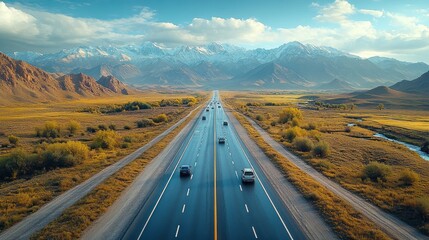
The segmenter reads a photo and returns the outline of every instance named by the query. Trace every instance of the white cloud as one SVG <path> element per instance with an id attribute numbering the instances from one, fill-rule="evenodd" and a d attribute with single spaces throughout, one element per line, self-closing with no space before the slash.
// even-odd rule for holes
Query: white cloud
<path id="1" fill-rule="evenodd" d="M 371 16 L 379 18 L 383 16 L 383 11 L 374 10 L 364 9 L 360 9 L 359 12 L 366 15 L 371 15 Z"/>
<path id="2" fill-rule="evenodd" d="M 371 53 L 378 53 L 388 55 L 404 56 L 409 60 L 425 60 L 429 54 L 429 27 L 419 21 L 419 17 L 411 17 L 385 11 L 360 9 L 345 0 L 336 0 L 330 4 L 324 5 L 313 3 L 309 6 L 317 9 L 318 13 L 314 18 L 317 22 L 317 27 L 310 25 L 299 25 L 295 27 L 274 29 L 253 18 L 245 19 L 213 17 L 209 19 L 197 18 L 192 19 L 190 23 L 185 25 L 178 25 L 168 22 L 158 22 L 154 20 L 155 12 L 147 8 L 141 8 L 140 13 L 130 17 L 106 21 L 102 20 L 85 18 L 75 18 L 60 14 L 55 14 L 17 6 L 11 7 L 0 1 L 0 51 L 21 51 L 25 50 L 56 51 L 60 49 L 82 45 L 127 44 L 137 44 L 147 41 L 153 41 L 165 46 L 182 45 L 197 45 L 212 42 L 230 43 L 243 46 L 272 47 L 291 41 L 297 41 L 318 45 L 331 46 L 343 50 L 361 54 L 365 56 Z M 390 23 L 390 27 L 378 28 L 377 19 Z M 369 15 L 368 20 L 355 20 L 355 18 Z"/>

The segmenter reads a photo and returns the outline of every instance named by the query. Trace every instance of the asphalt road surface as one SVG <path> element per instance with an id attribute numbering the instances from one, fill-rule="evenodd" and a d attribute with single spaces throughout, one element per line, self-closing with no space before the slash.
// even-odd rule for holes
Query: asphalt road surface
<path id="1" fill-rule="evenodd" d="M 306 239 L 305 235 L 255 162 L 251 155 L 230 125 L 223 125 L 224 121 L 229 121 L 219 101 L 218 93 L 215 92 L 208 111 L 203 109 L 206 120 L 200 118 L 175 155 L 174 159 L 161 178 L 160 182 L 146 201 L 128 228 L 123 234 L 122 239 L 288 239 Z M 243 184 L 241 180 L 241 172 L 242 168 L 253 168 L 256 174 L 255 183 Z M 179 167 L 184 164 L 192 165 L 192 175 L 180 178 Z M 218 137 L 224 137 L 227 141 L 223 144 L 218 143 Z"/>

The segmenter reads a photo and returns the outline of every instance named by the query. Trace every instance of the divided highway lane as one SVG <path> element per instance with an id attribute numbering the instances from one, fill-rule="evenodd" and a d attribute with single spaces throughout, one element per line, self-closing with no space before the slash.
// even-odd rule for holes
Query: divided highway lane
<path id="1" fill-rule="evenodd" d="M 232 125 L 224 126 L 223 121 L 229 121 L 222 107 L 217 109 L 216 120 L 216 128 L 217 136 L 221 136 L 226 138 L 225 144 L 219 145 L 217 149 L 218 197 L 218 216 L 219 222 L 218 227 L 219 239 L 306 239 L 299 226 L 285 207 L 255 162 L 250 154 L 241 142 Z M 250 167 L 255 170 L 257 177 L 254 184 L 248 183 L 244 185 L 241 181 L 241 169 Z"/>
<path id="2" fill-rule="evenodd" d="M 167 169 L 162 180 L 149 199 L 138 214 L 133 222 L 123 236 L 123 239 L 212 239 L 214 235 L 214 221 L 213 217 L 214 197 L 213 153 L 214 135 L 213 127 L 214 125 L 214 111 L 211 111 L 202 113 L 202 116 L 206 116 L 206 120 L 199 119 L 197 123 L 180 150 L 176 155 L 174 160 Z M 179 168 L 182 164 L 189 164 L 192 168 L 192 175 L 189 177 L 180 177 L 178 172 Z"/>
<path id="3" fill-rule="evenodd" d="M 229 121 L 221 106 L 215 103 L 208 112 L 204 111 L 201 116 L 206 116 L 206 120 L 199 119 L 166 171 L 160 182 L 124 234 L 122 239 L 266 239 L 306 239 L 300 228 L 274 191 L 258 166 L 242 143 L 232 126 L 224 126 L 223 121 Z M 243 185 L 241 181 L 241 170 L 245 167 L 253 167 L 257 175 L 255 183 Z M 179 177 L 179 167 L 183 164 L 188 164 L 192 166 L 192 175 L 188 177 Z M 226 137 L 226 143 L 221 145 L 217 142 L 218 137 Z M 212 102 L 219 102 L 218 92 L 214 91 Z"/>

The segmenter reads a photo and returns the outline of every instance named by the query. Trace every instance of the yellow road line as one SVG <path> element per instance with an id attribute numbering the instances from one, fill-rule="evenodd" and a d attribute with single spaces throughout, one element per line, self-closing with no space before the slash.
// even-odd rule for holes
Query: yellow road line
<path id="1" fill-rule="evenodd" d="M 217 194 L 216 190 L 217 186 L 216 179 L 216 143 L 217 145 L 216 138 L 216 110 L 215 108 L 214 115 L 214 240 L 217 240 Z"/>

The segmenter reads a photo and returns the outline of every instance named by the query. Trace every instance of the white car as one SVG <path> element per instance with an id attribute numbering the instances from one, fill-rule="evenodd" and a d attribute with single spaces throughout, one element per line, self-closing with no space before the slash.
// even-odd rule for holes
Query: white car
<path id="1" fill-rule="evenodd" d="M 250 182 L 250 183 L 254 183 L 255 179 L 255 174 L 253 169 L 251 168 L 245 168 L 242 170 L 242 174 L 241 178 L 243 183 Z"/>

